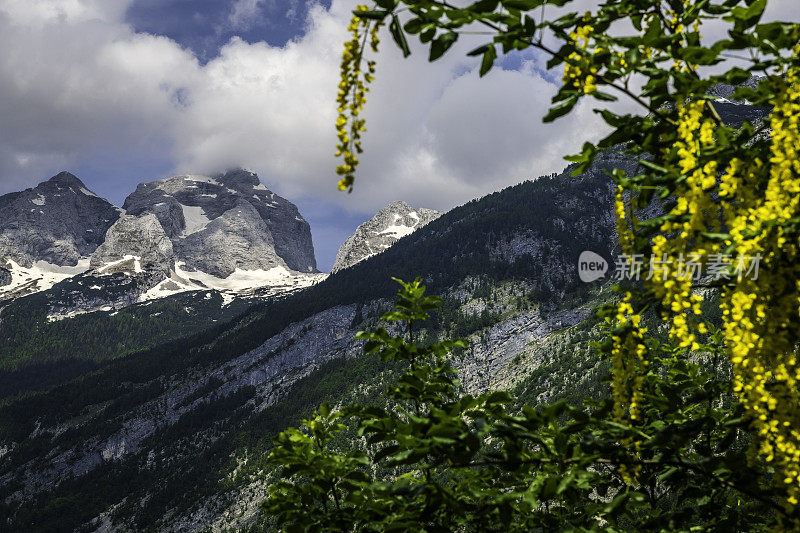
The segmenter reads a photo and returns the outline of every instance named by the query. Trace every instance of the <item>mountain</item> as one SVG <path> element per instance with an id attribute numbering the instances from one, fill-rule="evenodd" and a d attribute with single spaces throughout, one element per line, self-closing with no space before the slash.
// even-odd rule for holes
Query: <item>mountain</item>
<path id="1" fill-rule="evenodd" d="M 256 174 L 241 168 L 212 176 L 183 175 L 139 185 L 123 204 L 126 213 L 135 216 L 151 213 L 157 218 L 173 245 L 176 260 L 185 262 L 187 269 L 198 270 L 223 279 L 238 269 L 253 270 L 279 267 L 301 272 L 317 272 L 309 224 L 303 218 L 294 204 L 270 191 L 261 184 Z"/>
<path id="2" fill-rule="evenodd" d="M 64 172 L 32 189 L 0 197 L 0 206 L 11 215 L 0 221 L 0 309 L 28 294 L 46 290 L 45 304 L 49 320 L 108 308 L 114 309 L 182 292 L 210 290 L 224 291 L 225 306 L 235 297 L 270 297 L 315 283 L 327 276 L 317 271 L 310 229 L 294 204 L 268 190 L 251 171 L 236 169 L 210 176 L 183 175 L 140 184 L 119 209 L 90 192 L 75 176 Z"/>
<path id="3" fill-rule="evenodd" d="M 0 196 L 0 210 L 3 214 L 0 224 L 0 257 L 14 261 L 24 267 L 31 267 L 37 260 L 60 266 L 75 266 L 79 260 L 88 256 L 102 243 L 107 230 L 119 216 L 119 210 L 110 203 L 94 194 L 75 176 L 67 172 L 62 172 L 33 188 Z"/>
<path id="4" fill-rule="evenodd" d="M 373 403 L 398 369 L 362 352 L 354 333 L 374 327 L 390 305 L 397 285 L 389 278 L 423 276 L 431 291 L 443 296 L 442 309 L 416 330 L 421 339 L 432 340 L 447 335 L 468 338 L 471 347 L 455 354 L 452 360 L 467 391 L 499 387 L 515 389 L 526 399 L 571 397 L 598 390 L 606 367 L 588 348 L 597 331 L 590 310 L 603 295 L 601 282 L 586 285 L 578 279 L 576 264 L 581 251 L 589 249 L 609 258 L 614 250 L 613 184 L 604 171 L 612 167 L 635 168 L 633 161 L 608 153 L 580 178 L 570 178 L 571 167 L 562 175 L 539 178 L 471 202 L 438 217 L 381 252 L 300 291 L 250 305 L 234 315 L 220 315 L 220 300 L 214 291 L 184 293 L 133 305 L 117 313 L 99 312 L 35 325 L 35 334 L 25 329 L 31 322 L 21 308 L 8 315 L 18 318 L 8 336 L 13 347 L 0 343 L 0 359 L 20 362 L 5 375 L 11 383 L 33 383 L 31 360 L 60 354 L 70 359 L 44 359 L 39 371 L 67 368 L 76 378 L 52 386 L 32 385 L 6 398 L 0 406 L 0 487 L 8 496 L 0 511 L 12 530 L 28 529 L 143 530 L 192 531 L 267 527 L 257 508 L 274 473 L 264 461 L 276 433 L 309 415 L 324 400 L 335 406 L 351 399 Z M 106 340 L 127 345 L 141 343 L 150 328 L 168 328 L 171 321 L 191 325 L 213 316 L 215 321 L 178 336 L 165 330 L 160 341 L 133 352 Z M 80 350 L 58 342 L 68 336 L 82 343 Z M 37 337 L 36 344 L 17 341 Z M 88 359 L 101 351 L 103 359 Z"/>
<path id="5" fill-rule="evenodd" d="M 440 216 L 441 212 L 425 208 L 417 209 L 402 201 L 395 201 L 379 211 L 369 220 L 359 226 L 353 234 L 347 238 L 338 251 L 335 262 L 332 268 L 332 273 L 349 267 L 388 248 L 400 239 Z"/>
<path id="6" fill-rule="evenodd" d="M 120 216 L 119 209 L 93 193 L 75 176 L 67 172 L 62 172 L 33 188 L 0 196 L 0 299 L 48 288 L 58 281 L 89 269 L 88 258 L 104 240 L 107 231 Z"/>
<path id="7" fill-rule="evenodd" d="M 288 426 L 297 426 L 323 402 L 336 406 L 352 402 L 381 407 L 381 393 L 398 377 L 398 366 L 364 353 L 354 333 L 381 325 L 380 316 L 391 308 L 397 286 L 390 278 L 423 277 L 430 291 L 443 297 L 441 309 L 413 330 L 422 343 L 446 337 L 464 337 L 469 345 L 449 357 L 466 392 L 509 389 L 520 402 L 535 406 L 563 398 L 578 406 L 584 397 L 600 398 L 608 394 L 607 363 L 591 348 L 602 327 L 591 310 L 615 297 L 607 280 L 582 283 L 576 267 L 581 252 L 589 250 L 611 261 L 618 252 L 613 205 L 614 184 L 607 174 L 613 167 L 635 173 L 638 164 L 615 151 L 600 155 L 586 173 L 572 177 L 573 165 L 560 174 L 525 182 L 457 207 L 395 242 L 392 246 L 303 289 L 267 299 L 225 299 L 230 294 L 211 289 L 171 292 L 121 308 L 55 317 L 43 310 L 71 294 L 108 299 L 126 294 L 123 283 L 137 283 L 130 272 L 169 262 L 179 251 L 187 223 L 164 227 L 153 206 L 120 223 L 118 242 L 128 233 L 140 232 L 154 247 L 141 249 L 131 258 L 104 249 L 97 253 L 110 272 L 105 277 L 84 273 L 60 282 L 51 289 L 16 299 L 0 313 L 0 503 L 0 529 L 7 531 L 269 531 L 274 524 L 258 508 L 277 472 L 266 461 L 275 436 Z M 741 120 L 759 111 L 732 102 L 721 107 L 727 119 Z M 119 291 L 111 294 L 96 279 L 119 280 Z M 170 275 L 186 280 L 178 260 Z M 171 208 L 175 215 L 191 205 L 186 200 Z M 240 203 L 236 203 L 207 222 L 206 227 Z M 339 444 L 347 450 L 347 431 Z M 159 283 L 183 283 L 170 277 Z"/>
<path id="8" fill-rule="evenodd" d="M 91 256 L 90 265 L 99 273 L 112 273 L 117 271 L 139 273 L 145 268 L 165 268 L 167 271 L 174 266 L 173 247 L 163 228 L 154 214 L 146 214 L 138 217 L 126 214 L 119 218 L 108 230 L 105 241 L 99 246 Z"/>

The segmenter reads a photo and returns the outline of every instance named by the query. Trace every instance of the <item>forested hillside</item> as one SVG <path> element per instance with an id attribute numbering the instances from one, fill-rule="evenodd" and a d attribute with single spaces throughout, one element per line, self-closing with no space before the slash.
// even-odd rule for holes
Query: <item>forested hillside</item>
<path id="1" fill-rule="evenodd" d="M 75 380 L 7 402 L 0 407 L 0 443 L 6 451 L 0 460 L 0 477 L 10 498 L 2 511 L 16 529 L 70 524 L 73 528 L 112 510 L 103 520 L 123 521 L 139 531 L 153 526 L 196 529 L 207 523 L 258 524 L 257 504 L 269 477 L 263 459 L 275 433 L 307 416 L 323 400 L 336 404 L 350 393 L 373 398 L 393 376 L 393 367 L 360 353 L 360 344 L 351 340 L 356 331 L 374 325 L 396 290 L 391 277 L 423 276 L 433 291 L 445 296 L 443 308 L 426 323 L 422 334 L 432 339 L 451 334 L 469 337 L 473 346 L 456 356 L 466 382 L 476 387 L 492 386 L 494 374 L 506 376 L 507 383 L 530 391 L 596 388 L 603 373 L 596 360 L 585 360 L 576 382 L 573 357 L 559 361 L 570 352 L 568 340 L 591 331 L 590 309 L 600 286 L 580 283 L 574 266 L 581 251 L 590 249 L 609 257 L 614 240 L 609 180 L 603 168 L 630 163 L 610 155 L 577 179 L 566 173 L 526 182 L 455 209 L 403 239 L 384 252 L 336 274 L 317 285 L 281 299 L 260 303 L 229 323 L 219 314 L 217 325 L 204 331 L 192 329 L 202 313 L 181 317 L 187 301 L 173 298 L 112 316 L 73 317 L 56 322 L 18 320 L 8 334 L 17 339 L 14 353 L 18 361 L 38 360 L 24 357 L 30 330 L 41 330 L 55 350 L 37 356 L 42 361 L 61 359 L 57 341 L 63 333 L 90 339 L 89 329 L 105 322 L 108 336 L 127 331 L 131 342 L 146 332 L 153 315 L 139 315 L 151 308 L 176 320 L 158 343 L 158 328 L 147 338 L 152 347 L 132 354 L 121 348 L 82 360 L 103 364 Z M 548 371 L 527 381 L 523 377 L 544 364 Z M 219 305 L 212 293 L 208 306 Z M 73 352 L 67 360 L 82 359 Z"/>

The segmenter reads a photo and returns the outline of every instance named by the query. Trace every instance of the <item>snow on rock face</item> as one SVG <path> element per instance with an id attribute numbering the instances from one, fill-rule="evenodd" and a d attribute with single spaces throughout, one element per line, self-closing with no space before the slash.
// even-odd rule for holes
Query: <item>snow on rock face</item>
<path id="1" fill-rule="evenodd" d="M 107 201 L 91 193 L 80 193 L 88 190 L 78 178 L 68 172 L 63 172 L 32 188 L 0 196 L 0 266 L 10 260 L 23 267 L 30 268 L 38 261 L 61 266 L 76 266 L 79 260 L 92 254 L 101 243 L 107 230 L 120 217 L 117 208 Z"/>
<path id="2" fill-rule="evenodd" d="M 374 217 L 361 225 L 355 231 L 342 245 L 337 254 L 336 260 L 332 269 L 332 273 L 351 266 L 390 247 L 399 239 L 406 236 L 421 227 L 440 216 L 440 212 L 429 209 L 415 209 L 405 202 L 397 201 L 380 210 Z"/>
<path id="3" fill-rule="evenodd" d="M 238 268 L 226 277 L 219 277 L 200 270 L 192 269 L 182 262 L 177 262 L 171 275 L 140 296 L 140 302 L 172 295 L 180 292 L 206 290 L 217 290 L 222 292 L 224 305 L 229 304 L 236 295 L 251 295 L 258 292 L 260 296 L 269 296 L 289 292 L 310 286 L 320 282 L 326 278 L 327 274 L 319 273 L 309 274 L 292 271 L 282 266 L 278 266 L 265 270 L 261 269 L 249 270 Z"/>
<path id="4" fill-rule="evenodd" d="M 182 204 L 179 204 L 182 210 L 185 223 L 185 227 L 183 233 L 185 235 L 189 235 L 201 230 L 211 221 L 205 214 L 202 207 L 198 206 L 186 206 Z"/>
<path id="5" fill-rule="evenodd" d="M 5 266 L 0 263 L 0 300 L 21 296 L 35 292 L 46 290 L 61 281 L 86 271 L 90 268 L 89 258 L 83 258 L 74 266 L 60 266 L 40 260 L 33 263 L 29 268 L 18 264 L 13 260 L 8 260 Z"/>

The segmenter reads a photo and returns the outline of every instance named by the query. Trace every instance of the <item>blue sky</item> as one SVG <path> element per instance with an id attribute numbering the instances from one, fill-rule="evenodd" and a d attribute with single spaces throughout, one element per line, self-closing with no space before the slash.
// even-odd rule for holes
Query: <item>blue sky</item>
<path id="1" fill-rule="evenodd" d="M 288 41 L 302 34 L 311 2 L 304 0 L 270 0 L 237 2 L 233 0 L 135 0 L 127 11 L 124 19 L 138 31 L 167 36 L 195 53 L 201 61 L 205 62 L 217 56 L 220 47 L 237 35 L 247 42 L 264 41 L 273 46 L 283 46 Z M 330 0 L 313 3 L 330 8 Z"/>

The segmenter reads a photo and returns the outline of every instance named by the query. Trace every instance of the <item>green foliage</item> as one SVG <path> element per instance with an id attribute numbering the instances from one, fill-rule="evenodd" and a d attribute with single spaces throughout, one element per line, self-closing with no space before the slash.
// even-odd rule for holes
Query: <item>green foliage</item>
<path id="1" fill-rule="evenodd" d="M 669 349 L 653 339 L 651 349 L 662 355 L 644 378 L 642 420 L 635 428 L 615 422 L 610 398 L 576 407 L 561 401 L 549 405 L 516 409 L 508 392 L 488 392 L 476 397 L 460 393 L 454 370 L 447 363 L 447 353 L 461 341 L 443 341 L 426 348 L 413 341 L 414 322 L 426 319 L 436 300 L 426 297 L 419 279 L 401 286 L 397 308 L 383 317 L 398 324 L 393 335 L 383 328 L 358 336 L 367 340 L 364 350 L 404 365 L 399 379 L 387 389 L 388 408 L 352 404 L 335 411 L 325 404 L 299 428 L 280 433 L 268 461 L 281 467 L 282 479 L 272 485 L 262 509 L 286 531 L 364 531 L 429 530 L 489 531 L 569 530 L 650 531 L 702 529 L 765 530 L 781 511 L 769 482 L 769 469 L 747 458 L 748 439 L 741 411 L 732 394 L 730 382 L 721 368 L 719 335 L 712 336 L 703 348 L 707 361 L 688 363 L 684 351 Z M 336 439 L 354 426 L 356 434 L 344 445 Z"/>
<path id="2" fill-rule="evenodd" d="M 83 314 L 54 321 L 48 320 L 49 298 L 57 298 L 77 281 L 68 280 L 57 285 L 51 292 L 35 294 L 15 300 L 2 310 L 2 327 L 0 331 L 0 399 L 22 392 L 61 383 L 102 367 L 111 360 L 120 358 L 196 334 L 209 328 L 209 322 L 227 322 L 240 316 L 250 306 L 239 299 L 226 307 L 219 292 L 207 290 L 208 298 L 200 297 L 194 292 L 127 307 L 115 313 L 101 311 Z"/>

